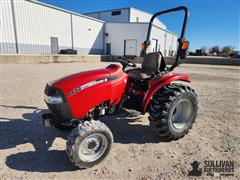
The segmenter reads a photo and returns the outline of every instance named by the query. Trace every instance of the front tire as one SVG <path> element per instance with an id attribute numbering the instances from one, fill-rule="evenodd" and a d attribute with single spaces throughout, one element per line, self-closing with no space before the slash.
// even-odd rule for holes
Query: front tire
<path id="1" fill-rule="evenodd" d="M 78 126 L 79 127 L 74 128 L 71 134 L 69 135 L 67 143 L 67 148 L 66 150 L 69 157 L 72 163 L 79 168 L 82 169 L 88 168 L 93 166 L 97 164 L 105 158 L 109 152 L 111 148 L 111 146 L 113 142 L 113 136 L 109 128 L 103 123 L 99 121 L 92 120 L 90 121 L 86 121 Z"/>
<path id="2" fill-rule="evenodd" d="M 151 103 L 149 108 L 149 112 L 150 116 L 149 115 L 150 126 L 154 128 L 159 135 L 160 136 L 165 138 L 169 140 L 176 140 L 183 137 L 186 133 L 187 134 L 192 127 L 197 115 L 198 105 L 197 95 L 195 94 L 194 90 L 187 86 L 180 84 L 170 84 L 160 89 L 154 96 Z"/>

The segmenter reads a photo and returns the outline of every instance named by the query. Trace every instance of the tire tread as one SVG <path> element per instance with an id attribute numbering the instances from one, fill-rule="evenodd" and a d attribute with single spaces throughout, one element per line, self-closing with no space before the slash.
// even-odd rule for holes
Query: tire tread
<path id="1" fill-rule="evenodd" d="M 86 121 L 82 123 L 79 124 L 78 127 L 77 127 L 73 129 L 71 134 L 68 137 L 68 139 L 66 145 L 66 151 L 71 162 L 77 167 L 81 169 L 90 168 L 88 167 L 94 166 L 91 164 L 90 166 L 88 163 L 80 162 L 74 155 L 74 151 L 80 140 L 79 137 L 83 137 L 85 135 L 90 132 L 104 131 L 108 134 L 110 135 L 111 142 L 109 143 L 109 147 L 110 146 L 108 151 L 110 151 L 111 145 L 113 142 L 113 136 L 111 130 L 103 123 L 97 120 L 89 120 L 91 121 Z"/>
<path id="2" fill-rule="evenodd" d="M 173 133 L 171 133 L 168 123 L 168 118 L 171 107 L 174 101 L 178 98 L 183 94 L 185 93 L 189 93 L 195 97 L 196 98 L 196 102 L 198 103 L 197 96 L 194 90 L 191 88 L 187 86 L 182 84 L 172 83 L 162 88 L 154 95 L 149 108 L 149 115 L 150 126 L 154 128 L 155 130 L 161 137 L 165 137 L 170 140 L 176 140 L 181 138 L 192 128 L 192 124 L 188 125 L 188 130 L 183 133 L 179 136 L 177 136 Z M 192 123 L 194 123 L 196 118 L 196 115 L 195 115 Z"/>

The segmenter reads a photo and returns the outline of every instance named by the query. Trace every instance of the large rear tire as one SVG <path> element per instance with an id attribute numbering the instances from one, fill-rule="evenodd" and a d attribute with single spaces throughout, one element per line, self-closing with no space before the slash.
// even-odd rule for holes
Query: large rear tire
<path id="1" fill-rule="evenodd" d="M 78 126 L 79 127 L 74 128 L 72 132 L 69 136 L 68 138 L 66 151 L 72 163 L 79 168 L 82 169 L 88 168 L 93 166 L 97 164 L 105 158 L 109 152 L 111 148 L 111 146 L 113 142 L 113 136 L 109 128 L 103 123 L 99 121 L 92 120 L 90 121 L 86 121 Z"/>
<path id="2" fill-rule="evenodd" d="M 198 101 L 197 96 L 194 91 L 194 90 L 187 86 L 180 84 L 170 84 L 160 89 L 154 96 L 152 100 L 148 109 L 150 116 L 149 115 L 150 126 L 154 128 L 159 135 L 160 136 L 165 138 L 169 140 L 176 140 L 183 137 L 186 133 L 187 134 L 192 127 L 197 115 L 198 105 Z"/>

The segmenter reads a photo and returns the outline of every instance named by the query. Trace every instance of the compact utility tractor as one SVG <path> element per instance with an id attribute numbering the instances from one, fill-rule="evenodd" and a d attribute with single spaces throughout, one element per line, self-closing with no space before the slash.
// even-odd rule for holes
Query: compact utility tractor
<path id="1" fill-rule="evenodd" d="M 187 74 L 175 73 L 173 71 L 176 66 L 178 66 L 181 57 L 185 57 L 184 53 L 188 47 L 188 42 L 184 37 L 188 14 L 188 9 L 182 6 L 154 14 L 150 21 L 146 41 L 143 42 L 141 54 L 143 57 L 143 62 L 141 68 L 137 68 L 135 63 L 123 57 L 118 58 L 121 65 L 116 64 L 112 64 L 102 69 L 86 71 L 73 74 L 51 82 L 46 85 L 45 92 L 45 101 L 51 113 L 43 114 L 43 122 L 46 127 L 54 126 L 60 129 L 73 129 L 67 140 L 66 149 L 67 153 L 72 163 L 81 169 L 90 167 L 100 162 L 109 153 L 113 140 L 113 136 L 109 128 L 103 123 L 96 119 L 100 116 L 111 114 L 118 112 L 122 108 L 132 109 L 143 114 L 148 113 L 150 125 L 160 136 L 170 140 L 176 140 L 183 137 L 192 127 L 197 115 L 198 103 L 197 96 L 193 89 L 185 85 L 172 82 L 179 81 L 191 82 Z M 167 67 L 161 52 L 155 52 L 147 53 L 147 49 L 150 44 L 150 38 L 153 21 L 157 16 L 176 11 L 183 11 L 185 14 L 181 34 L 178 40 L 178 48 L 175 62 L 171 67 Z"/>

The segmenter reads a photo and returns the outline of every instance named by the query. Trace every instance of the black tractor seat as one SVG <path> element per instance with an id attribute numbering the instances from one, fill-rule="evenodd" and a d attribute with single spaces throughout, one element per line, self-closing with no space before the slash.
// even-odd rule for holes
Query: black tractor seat
<path id="1" fill-rule="evenodd" d="M 144 57 L 142 65 L 142 68 L 136 69 L 134 69 L 128 72 L 129 77 L 134 80 L 138 80 L 138 81 L 150 79 L 151 78 L 158 74 L 166 68 L 166 65 L 162 55 L 160 52 L 152 52 L 154 53 L 149 53 Z"/>

